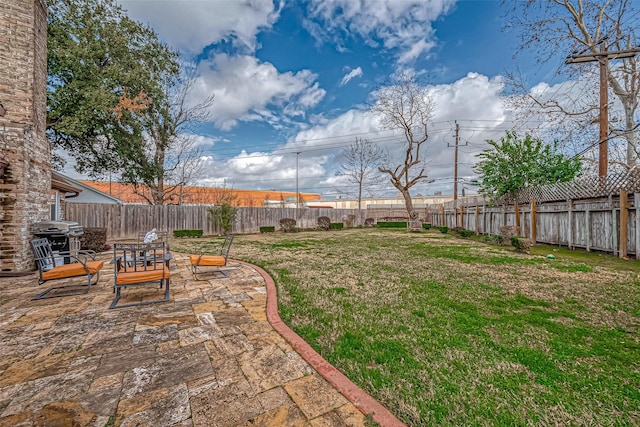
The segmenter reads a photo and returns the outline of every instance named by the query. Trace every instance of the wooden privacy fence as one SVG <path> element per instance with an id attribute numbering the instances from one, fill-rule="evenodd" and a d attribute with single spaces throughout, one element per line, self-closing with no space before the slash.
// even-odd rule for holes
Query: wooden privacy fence
<path id="1" fill-rule="evenodd" d="M 202 205 L 189 206 L 185 205 L 123 205 L 67 203 L 65 207 L 65 219 L 77 222 L 85 227 L 99 227 L 107 229 L 107 239 L 121 239 L 136 238 L 138 231 L 148 231 L 152 229 L 172 231 L 182 229 L 202 229 L 205 235 L 222 234 L 220 228 L 209 219 L 209 210 L 212 206 Z M 349 215 L 355 215 L 353 226 L 363 225 L 366 211 L 357 209 L 301 208 L 238 207 L 233 226 L 233 232 L 238 234 L 251 233 L 258 233 L 261 226 L 274 226 L 279 229 L 279 221 L 283 218 L 295 218 L 299 228 L 316 228 L 318 216 L 328 216 L 332 222 L 346 222 Z"/>
<path id="2" fill-rule="evenodd" d="M 500 227 L 507 225 L 518 226 L 521 234 L 537 242 L 555 244 L 575 248 L 608 252 L 625 258 L 628 254 L 635 254 L 636 259 L 640 259 L 640 193 L 630 193 L 621 190 L 618 195 L 598 198 L 538 203 L 534 200 L 526 204 L 514 204 L 491 207 L 485 203 L 463 203 L 443 205 L 430 208 L 430 216 L 434 226 L 459 227 L 474 231 L 478 234 L 500 234 Z M 482 202 L 481 197 L 473 201 Z"/>

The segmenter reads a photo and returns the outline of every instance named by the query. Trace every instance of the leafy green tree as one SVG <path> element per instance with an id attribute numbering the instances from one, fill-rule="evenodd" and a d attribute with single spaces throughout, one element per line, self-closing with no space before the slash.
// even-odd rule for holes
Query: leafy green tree
<path id="1" fill-rule="evenodd" d="M 569 181 L 575 178 L 583 168 L 580 159 L 568 158 L 557 152 L 557 140 L 552 144 L 545 144 L 542 140 L 535 138 L 528 134 L 522 139 L 517 136 L 516 132 L 507 131 L 505 136 L 498 142 L 490 140 L 486 141 L 492 147 L 482 151 L 477 157 L 481 160 L 474 167 L 474 171 L 480 175 L 481 181 L 479 193 L 490 199 L 495 200 L 503 196 L 514 197 L 517 191 L 525 187 Z"/>
<path id="2" fill-rule="evenodd" d="M 50 0 L 48 20 L 48 41 L 47 135 L 55 148 L 64 148 L 76 161 L 78 171 L 95 176 L 118 169 L 121 158 L 133 146 L 142 144 L 144 128 L 139 117 L 122 113 L 127 108 L 152 110 L 160 114 L 166 114 L 165 84 L 179 75 L 178 55 L 157 39 L 157 35 L 149 28 L 129 18 L 115 0 Z M 121 105 L 122 97 L 138 103 Z"/>
<path id="3" fill-rule="evenodd" d="M 208 120 L 210 108 L 213 101 L 213 94 L 198 102 L 187 102 L 195 81 L 193 77 L 182 75 L 172 85 L 167 84 L 163 89 L 166 108 L 130 108 L 137 103 L 122 97 L 119 106 L 123 105 L 122 116 L 141 124 L 143 131 L 143 138 L 137 143 L 129 144 L 122 147 L 120 167 L 121 180 L 126 183 L 133 184 L 134 192 L 142 196 L 151 204 L 181 203 L 180 190 L 197 176 L 202 171 L 202 147 L 197 145 L 195 140 L 190 134 L 191 127 L 195 123 Z"/>
<path id="4" fill-rule="evenodd" d="M 193 76 L 182 73 L 177 53 L 160 41 L 153 30 L 129 18 L 115 0 L 51 0 L 48 18 L 48 63 L 47 134 L 54 148 L 62 148 L 75 159 L 77 171 L 96 177 L 113 172 L 124 182 L 134 185 L 135 192 L 141 195 L 152 205 L 178 201 L 180 189 L 197 174 L 201 165 L 199 152 L 194 141 L 187 136 L 191 124 L 206 120 L 213 96 L 206 97 L 200 102 L 187 102 L 194 82 Z M 62 159 L 53 162 L 62 165 Z"/>

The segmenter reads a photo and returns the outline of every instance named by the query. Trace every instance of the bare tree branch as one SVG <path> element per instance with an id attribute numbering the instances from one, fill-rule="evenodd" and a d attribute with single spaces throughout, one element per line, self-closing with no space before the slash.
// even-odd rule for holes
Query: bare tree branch
<path id="1" fill-rule="evenodd" d="M 378 114 L 383 128 L 402 130 L 405 138 L 404 160 L 400 165 L 393 167 L 389 165 L 380 166 L 379 171 L 389 175 L 390 181 L 403 196 L 408 214 L 413 219 L 417 216 L 411 199 L 410 190 L 420 180 L 427 178 L 424 166 L 415 174 L 414 168 L 424 162 L 419 155 L 422 145 L 428 141 L 428 123 L 432 116 L 434 108 L 434 104 L 427 91 L 426 87 L 420 85 L 412 74 L 401 73 L 391 82 L 376 92 L 376 103 L 371 107 L 371 111 Z"/>
<path id="2" fill-rule="evenodd" d="M 520 29 L 521 51 L 535 50 L 540 62 L 548 61 L 560 48 L 569 53 L 601 53 L 599 43 L 605 41 L 614 50 L 623 50 L 637 47 L 635 31 L 638 26 L 640 15 L 636 5 L 630 0 L 613 1 L 609 0 L 555 0 L 551 1 L 533 0 L 525 2 L 502 2 L 511 5 L 509 25 Z M 619 158 L 614 159 L 613 165 L 632 167 L 638 163 L 638 134 L 636 130 L 640 92 L 640 73 L 636 65 L 640 59 L 636 57 L 607 61 L 609 88 L 615 96 L 610 112 L 612 122 L 623 121 L 626 132 L 620 134 L 620 140 L 611 141 L 610 146 L 623 143 L 627 148 L 621 152 L 613 151 Z M 593 96 L 577 99 L 572 102 L 555 97 L 547 98 L 534 94 L 516 79 L 510 78 L 506 82 L 519 97 L 510 97 L 513 107 L 530 111 L 528 115 L 544 113 L 557 117 L 559 121 L 571 118 L 585 130 L 594 122 L 594 113 L 600 109 L 597 98 Z M 582 81 L 590 80 L 597 82 L 597 69 L 592 62 L 561 67 L 560 73 L 577 81 L 582 77 Z M 591 145 L 593 140 L 584 142 Z"/>

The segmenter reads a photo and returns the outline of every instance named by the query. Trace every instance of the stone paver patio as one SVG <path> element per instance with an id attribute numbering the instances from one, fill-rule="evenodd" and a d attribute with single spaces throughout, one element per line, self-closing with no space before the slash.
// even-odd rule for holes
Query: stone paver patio
<path id="1" fill-rule="evenodd" d="M 34 301 L 30 299 L 42 290 L 34 275 L 0 279 L 0 426 L 363 426 L 366 420 L 360 411 L 301 357 L 267 320 L 265 279 L 253 267 L 231 261 L 230 278 L 195 281 L 188 269 L 186 255 L 175 254 L 171 269 L 171 302 L 113 310 L 107 309 L 112 299 L 112 265 L 106 263 L 98 284 L 84 295 Z M 161 291 L 151 286 L 123 291 L 123 300 L 153 298 Z"/>

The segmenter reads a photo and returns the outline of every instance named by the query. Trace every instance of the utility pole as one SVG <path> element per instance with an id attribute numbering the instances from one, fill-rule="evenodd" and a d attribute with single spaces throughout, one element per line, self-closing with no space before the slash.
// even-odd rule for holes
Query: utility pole
<path id="1" fill-rule="evenodd" d="M 299 172 L 298 161 L 300 152 L 296 152 L 296 209 L 300 208 L 299 207 L 299 191 L 298 176 Z"/>
<path id="2" fill-rule="evenodd" d="M 601 49 L 599 53 L 571 55 L 565 60 L 565 64 L 581 63 L 599 61 L 600 74 L 599 131 L 599 177 L 606 177 L 608 165 L 608 62 L 613 59 L 633 58 L 640 50 L 640 48 L 629 49 L 618 51 L 607 51 L 606 41 L 601 42 Z"/>
<path id="3" fill-rule="evenodd" d="M 456 120 L 455 125 L 456 125 L 455 132 L 455 144 L 454 167 L 454 201 L 456 201 L 458 197 L 458 157 L 459 135 L 459 125 Z"/>
<path id="4" fill-rule="evenodd" d="M 455 222 L 455 226 L 458 227 L 457 201 L 458 197 L 458 158 L 459 136 L 459 124 L 455 120 L 455 143 L 454 166 L 454 183 L 453 192 L 454 204 Z M 448 147 L 452 146 L 448 144 Z"/>

